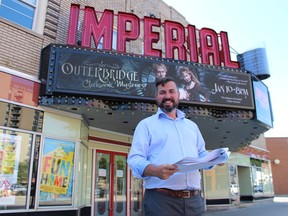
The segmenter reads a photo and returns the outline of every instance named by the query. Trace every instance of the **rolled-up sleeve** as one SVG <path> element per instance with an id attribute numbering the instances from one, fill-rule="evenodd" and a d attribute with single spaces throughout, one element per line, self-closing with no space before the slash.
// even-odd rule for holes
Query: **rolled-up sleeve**
<path id="1" fill-rule="evenodd" d="M 134 133 L 132 144 L 128 157 L 127 163 L 132 171 L 133 176 L 137 178 L 144 178 L 143 175 L 145 169 L 150 163 L 148 160 L 148 151 L 150 139 L 148 129 L 146 124 L 142 121 L 137 125 L 137 126 Z"/>

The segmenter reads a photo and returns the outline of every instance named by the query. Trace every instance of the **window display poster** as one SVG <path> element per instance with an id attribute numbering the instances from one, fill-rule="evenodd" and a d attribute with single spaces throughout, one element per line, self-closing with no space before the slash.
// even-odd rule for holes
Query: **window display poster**
<path id="1" fill-rule="evenodd" d="M 71 203 L 72 195 L 73 178 L 74 158 L 75 142 L 53 139 L 49 138 L 45 138 L 41 169 L 40 180 L 40 204 L 64 204 Z"/>
<path id="2" fill-rule="evenodd" d="M 17 183 L 18 170 L 20 155 L 21 140 L 21 136 L 17 136 L 8 134 L 0 133 L 0 206 L 3 205 L 11 205 L 15 204 L 15 195 L 11 194 L 11 186 Z"/>

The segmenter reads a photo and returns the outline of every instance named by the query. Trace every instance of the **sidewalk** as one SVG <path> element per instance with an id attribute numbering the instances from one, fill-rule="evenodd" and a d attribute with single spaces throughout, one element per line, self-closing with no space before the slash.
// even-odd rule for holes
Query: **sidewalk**
<path id="1" fill-rule="evenodd" d="M 280 196 L 276 196 L 272 199 L 253 201 L 255 202 L 244 203 L 238 204 L 240 205 L 221 207 L 214 208 L 212 207 L 208 207 L 206 212 L 205 213 L 206 216 L 212 215 L 215 216 L 253 216 L 257 215 L 266 216 L 276 215 L 279 216 L 287 216 L 288 208 L 288 195 L 282 195 Z"/>

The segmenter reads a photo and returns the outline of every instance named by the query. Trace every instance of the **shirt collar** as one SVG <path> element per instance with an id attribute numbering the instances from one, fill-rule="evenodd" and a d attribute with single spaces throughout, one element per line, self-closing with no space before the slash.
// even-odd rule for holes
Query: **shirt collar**
<path id="1" fill-rule="evenodd" d="M 163 117 L 170 118 L 166 113 L 161 110 L 162 109 L 158 107 L 158 110 L 156 114 L 157 114 L 158 118 Z M 176 110 L 177 114 L 177 119 L 181 119 L 185 118 L 185 113 L 181 111 L 178 109 Z"/>

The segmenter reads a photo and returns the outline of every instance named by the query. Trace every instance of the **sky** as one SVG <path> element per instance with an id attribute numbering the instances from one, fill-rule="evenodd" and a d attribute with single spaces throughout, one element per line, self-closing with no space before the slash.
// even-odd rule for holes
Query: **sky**
<path id="1" fill-rule="evenodd" d="M 223 30 L 228 33 L 229 46 L 238 53 L 243 53 L 250 50 L 258 48 L 265 48 L 266 52 L 270 75 L 268 79 L 262 81 L 269 89 L 274 121 L 273 128 L 264 133 L 264 137 L 288 137 L 288 95 L 285 94 L 288 93 L 288 70 L 286 63 L 288 56 L 286 49 L 288 52 L 288 0 L 282 0 L 228 0 L 162 0 L 166 3 L 174 8 L 182 14 L 190 24 L 194 25 L 199 29 L 205 27 L 213 29 L 218 33 Z"/>

